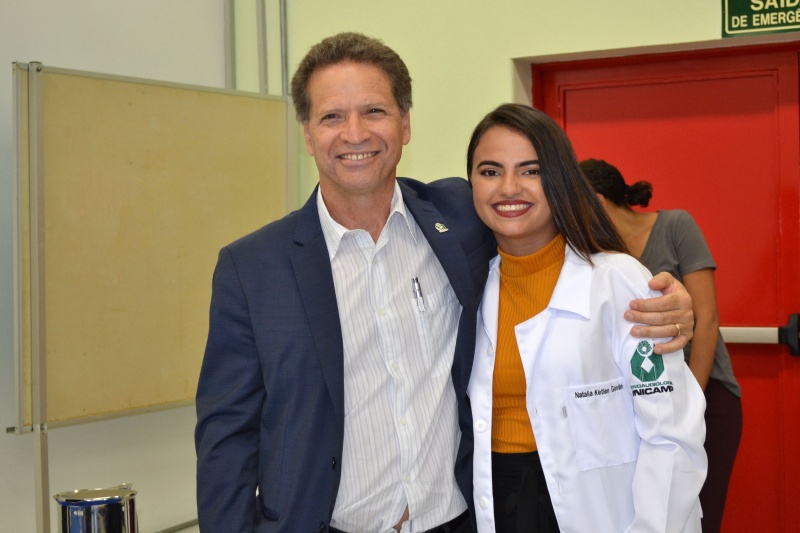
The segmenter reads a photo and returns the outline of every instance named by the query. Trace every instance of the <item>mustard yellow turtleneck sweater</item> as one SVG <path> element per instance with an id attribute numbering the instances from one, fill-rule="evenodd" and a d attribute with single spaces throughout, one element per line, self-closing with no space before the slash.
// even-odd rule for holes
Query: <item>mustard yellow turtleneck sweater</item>
<path id="1" fill-rule="evenodd" d="M 507 255 L 501 251 L 498 335 L 493 384 L 492 451 L 502 453 L 521 453 L 535 451 L 537 447 L 526 408 L 526 381 L 520 354 L 513 328 L 538 314 L 545 309 L 550 300 L 564 262 L 566 242 L 560 233 L 549 244 L 531 255 L 519 257 Z"/>

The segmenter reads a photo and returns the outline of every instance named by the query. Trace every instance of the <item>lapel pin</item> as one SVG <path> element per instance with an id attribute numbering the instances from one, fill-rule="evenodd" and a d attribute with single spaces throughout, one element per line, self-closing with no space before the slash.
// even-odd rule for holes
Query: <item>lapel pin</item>
<path id="1" fill-rule="evenodd" d="M 440 223 L 436 223 L 435 225 L 435 229 L 440 233 L 443 233 L 448 231 L 448 229 L 444 224 Z"/>

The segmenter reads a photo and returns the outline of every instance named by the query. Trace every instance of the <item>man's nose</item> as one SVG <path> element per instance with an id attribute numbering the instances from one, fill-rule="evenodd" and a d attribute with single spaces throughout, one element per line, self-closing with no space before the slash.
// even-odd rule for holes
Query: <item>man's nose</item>
<path id="1" fill-rule="evenodd" d="M 347 117 L 342 134 L 343 141 L 344 140 L 350 144 L 358 145 L 366 141 L 370 135 L 369 130 L 363 118 L 359 115 L 354 114 Z"/>

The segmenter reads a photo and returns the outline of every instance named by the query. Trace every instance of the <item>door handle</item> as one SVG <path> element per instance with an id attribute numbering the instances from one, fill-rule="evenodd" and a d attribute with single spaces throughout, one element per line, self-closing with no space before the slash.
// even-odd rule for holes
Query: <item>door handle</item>
<path id="1" fill-rule="evenodd" d="M 800 334 L 798 330 L 798 314 L 793 314 L 789 316 L 788 322 L 785 326 L 779 327 L 720 327 L 720 331 L 726 343 L 743 344 L 783 344 L 787 346 L 791 355 L 800 355 Z"/>

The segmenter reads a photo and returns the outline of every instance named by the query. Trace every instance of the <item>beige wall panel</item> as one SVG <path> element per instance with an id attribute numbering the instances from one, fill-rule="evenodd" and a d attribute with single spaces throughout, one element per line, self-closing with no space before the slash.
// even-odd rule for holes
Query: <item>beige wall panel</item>
<path id="1" fill-rule="evenodd" d="M 286 213 L 286 107 L 284 100 L 239 93 L 163 85 L 47 69 L 43 74 L 43 134 L 41 140 L 43 154 L 45 297 L 48 422 L 66 422 L 150 409 L 193 401 L 206 338 L 211 279 L 219 247 Z"/>

